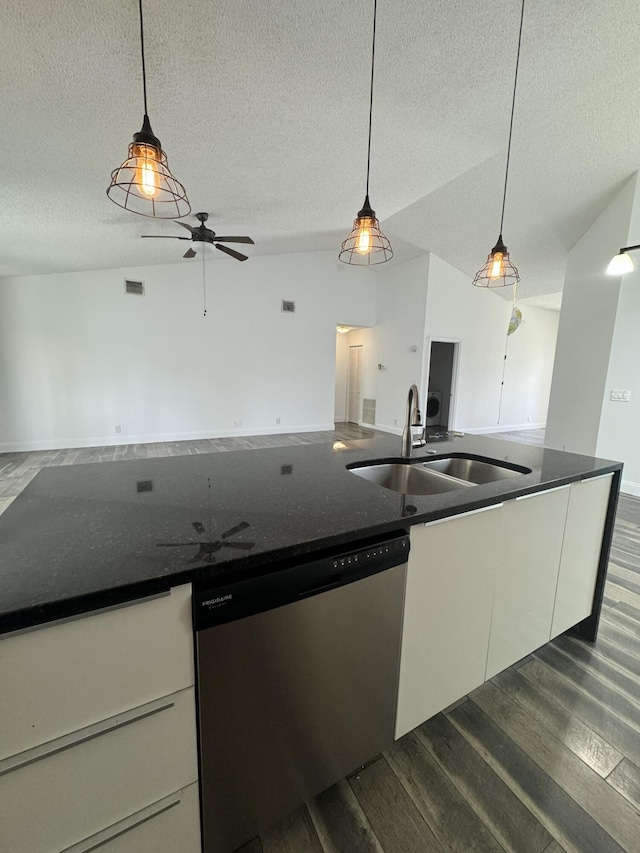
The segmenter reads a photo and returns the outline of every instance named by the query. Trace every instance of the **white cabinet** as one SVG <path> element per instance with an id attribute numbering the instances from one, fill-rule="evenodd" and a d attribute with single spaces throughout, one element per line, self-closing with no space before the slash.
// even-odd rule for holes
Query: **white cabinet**
<path id="1" fill-rule="evenodd" d="M 588 616 L 592 610 L 597 573 L 612 479 L 612 474 L 528 495 L 472 512 L 411 528 L 411 548 L 408 567 L 395 735 L 397 739 L 484 682 Z"/>
<path id="2" fill-rule="evenodd" d="M 556 636 L 587 617 L 591 612 L 613 475 L 609 474 L 573 483 L 571 486 L 563 546 L 556 594 L 551 637 Z"/>
<path id="3" fill-rule="evenodd" d="M 491 617 L 496 556 L 503 548 L 502 503 L 473 512 L 411 528 L 411 547 L 408 566 L 401 657 L 398 706 L 395 737 L 399 737 L 484 682 Z"/>
<path id="4" fill-rule="evenodd" d="M 1 722 L 0 759 L 194 684 L 193 650 L 190 585 L 183 585 L 166 594 L 110 609 L 93 612 L 72 620 L 55 623 L 0 637 L 0 718 Z"/>
<path id="5" fill-rule="evenodd" d="M 131 839 L 147 836 L 135 826 L 167 811 L 160 824 L 174 821 L 181 827 L 190 811 L 178 808 L 179 792 L 197 782 L 197 760 L 190 595 L 190 586 L 182 586 L 167 595 L 0 638 L 0 682 L 2 686 L 0 781 L 0 850 L 15 853 L 48 853 L 53 850 L 91 850 L 94 835 L 115 844 L 114 825 L 131 828 Z M 163 830 L 161 834 L 179 838 L 173 849 L 191 853 L 199 851 L 199 823 L 196 809 L 195 821 L 186 830 Z M 175 806 L 157 806 L 171 796 Z M 150 815 L 136 822 L 136 815 L 150 810 Z M 149 853 L 164 849 L 158 845 L 148 847 Z"/>
<path id="6" fill-rule="evenodd" d="M 556 590 L 570 487 L 566 486 L 536 493 L 504 503 L 502 542 L 496 557 L 497 568 L 486 675 L 489 679 L 550 640 Z"/>
<path id="7" fill-rule="evenodd" d="M 64 853 L 87 853 L 96 849 L 101 853 L 201 853 L 199 823 L 199 795 L 197 783 L 186 788 L 149 806 L 88 839 L 61 852 Z"/>

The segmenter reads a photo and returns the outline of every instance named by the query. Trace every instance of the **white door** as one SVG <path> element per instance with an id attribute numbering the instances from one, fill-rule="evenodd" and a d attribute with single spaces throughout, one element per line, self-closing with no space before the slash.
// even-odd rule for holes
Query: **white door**
<path id="1" fill-rule="evenodd" d="M 356 424 L 360 422 L 361 410 L 362 356 L 362 346 L 350 346 L 348 384 L 348 392 L 347 421 Z"/>

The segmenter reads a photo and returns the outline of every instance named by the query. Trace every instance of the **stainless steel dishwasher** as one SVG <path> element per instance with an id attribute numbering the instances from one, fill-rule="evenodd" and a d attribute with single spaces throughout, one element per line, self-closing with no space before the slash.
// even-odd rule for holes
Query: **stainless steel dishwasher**
<path id="1" fill-rule="evenodd" d="M 392 744 L 397 695 L 402 618 L 409 536 L 397 534 L 303 563 L 273 569 L 259 577 L 225 586 L 194 587 L 203 840 L 204 853 L 228 853 Z"/>

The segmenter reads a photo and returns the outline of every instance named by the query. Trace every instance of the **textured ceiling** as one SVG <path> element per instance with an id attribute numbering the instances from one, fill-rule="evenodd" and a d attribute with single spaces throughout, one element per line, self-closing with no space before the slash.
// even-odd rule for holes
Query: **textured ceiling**
<path id="1" fill-rule="evenodd" d="M 322 4 L 301 0 L 218 0 L 211 2 L 144 0 L 150 117 L 176 175 L 186 186 L 194 211 L 209 210 L 214 231 L 250 234 L 257 242 L 251 254 L 338 248 L 364 198 L 372 0 L 326 0 Z M 174 223 L 148 220 L 119 210 L 105 196 L 111 170 L 121 163 L 142 116 L 136 0 L 75 0 L 30 0 L 3 0 L 0 22 L 0 176 L 3 202 L 0 214 L 0 276 L 176 261 L 185 243 L 140 240 L 141 233 L 182 233 Z M 519 0 L 379 0 L 371 185 L 371 199 L 401 261 L 429 249 L 468 274 L 481 265 L 497 236 L 519 13 Z M 562 289 L 566 253 L 640 163 L 640 20 L 636 0 L 529 0 L 526 7 L 504 237 L 522 277 L 521 297 L 553 293 Z"/>

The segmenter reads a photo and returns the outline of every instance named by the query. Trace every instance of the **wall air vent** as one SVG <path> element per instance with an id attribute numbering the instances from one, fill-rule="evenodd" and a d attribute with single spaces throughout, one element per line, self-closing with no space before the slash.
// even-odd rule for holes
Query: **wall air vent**
<path id="1" fill-rule="evenodd" d="M 288 312 L 292 313 L 295 312 L 295 303 L 292 301 L 282 300 L 282 309 L 281 307 L 282 312 Z"/>
<path id="2" fill-rule="evenodd" d="M 376 400 L 364 398 L 363 401 L 363 415 L 362 419 L 364 423 L 375 425 L 376 407 Z"/>
<path id="3" fill-rule="evenodd" d="M 144 295 L 144 281 L 138 281 L 125 279 L 125 291 L 127 294 L 140 295 Z"/>

